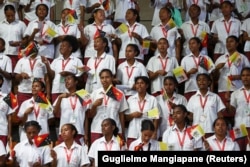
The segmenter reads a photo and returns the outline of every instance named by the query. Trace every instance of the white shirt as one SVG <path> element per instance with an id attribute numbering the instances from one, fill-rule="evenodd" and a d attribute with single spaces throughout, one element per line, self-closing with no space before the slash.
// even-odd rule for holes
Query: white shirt
<path id="1" fill-rule="evenodd" d="M 28 21 L 32 21 L 36 19 L 37 17 L 36 13 L 35 15 L 36 10 L 36 6 L 40 4 L 44 4 L 48 6 L 49 12 L 48 10 L 48 14 L 46 18 L 49 19 L 50 19 L 50 11 L 51 7 L 54 7 L 55 5 L 55 1 L 53 0 L 33 0 L 35 1 L 31 3 L 33 4 L 31 4 L 29 12 L 24 12 L 24 18 L 28 20 Z M 20 4 L 26 6 L 29 4 L 30 4 L 30 0 L 20 0 Z"/>
<path id="2" fill-rule="evenodd" d="M 245 20 L 244 20 L 241 27 L 241 31 L 245 32 L 249 35 L 247 36 L 250 37 L 250 27 L 248 26 L 250 23 L 250 18 L 249 18 Z M 250 40 L 247 40 L 245 43 L 244 47 L 244 51 L 246 52 L 250 52 Z"/>
<path id="3" fill-rule="evenodd" d="M 230 87 L 228 85 L 228 76 L 233 75 L 240 75 L 241 73 L 242 68 L 250 66 L 249 62 L 247 58 L 247 57 L 242 54 L 239 53 L 241 58 L 239 59 L 241 60 L 234 63 L 232 63 L 230 62 L 228 56 L 229 54 L 227 53 L 223 55 L 222 55 L 216 60 L 215 65 L 216 66 L 221 63 L 225 63 L 224 67 L 221 69 L 220 70 L 220 76 L 218 82 L 218 92 L 224 92 L 229 90 L 229 87 L 230 89 L 230 91 L 234 91 L 237 89 L 241 88 L 243 85 L 241 80 L 233 80 L 231 84 L 230 82 Z"/>
<path id="4" fill-rule="evenodd" d="M 80 23 L 81 17 L 81 11 L 80 7 L 86 7 L 87 0 L 71 0 L 73 1 L 67 0 L 63 0 L 63 9 L 68 8 L 72 10 L 75 10 L 77 15 L 77 23 Z"/>
<path id="5" fill-rule="evenodd" d="M 6 155 L 7 153 L 4 145 L 3 144 L 1 140 L 0 141 L 0 156 Z"/>
<path id="6" fill-rule="evenodd" d="M 50 163 L 52 160 L 51 156 L 50 155 L 50 148 L 48 145 L 46 146 L 39 147 L 39 148 L 34 145 L 35 144 L 31 145 L 28 141 L 29 140 L 25 140 L 20 142 L 16 145 L 15 145 L 14 149 L 16 157 L 16 159 L 20 167 L 32 167 L 34 163 L 39 162 L 41 162 L 42 165 Z"/>
<path id="7" fill-rule="evenodd" d="M 98 133 L 102 133 L 101 126 L 102 121 L 107 118 L 111 118 L 115 120 L 118 128 L 119 128 L 119 133 L 121 133 L 122 132 L 120 119 L 119 116 L 120 113 L 125 111 L 128 109 L 128 105 L 124 95 L 123 96 L 120 102 L 112 98 L 107 96 L 104 92 L 105 92 L 103 88 L 101 86 L 101 88 L 94 90 L 91 96 L 93 104 L 97 99 L 103 98 L 103 103 L 99 106 L 98 106 L 96 110 L 97 110 L 96 114 L 93 119 L 91 125 L 91 132 Z"/>
<path id="8" fill-rule="evenodd" d="M 226 136 L 221 142 L 217 140 L 215 135 L 213 135 L 206 139 L 209 144 L 210 148 L 210 151 L 240 151 L 240 149 L 238 143 L 232 140 L 230 137 Z M 224 145 L 224 149 L 223 150 L 223 145 Z M 224 144 L 225 143 L 225 146 Z"/>
<path id="9" fill-rule="evenodd" d="M 202 96 L 199 90 L 189 99 L 187 106 L 187 110 L 192 113 L 193 113 L 193 125 L 197 125 L 198 124 L 201 126 L 205 133 L 213 133 L 214 131 L 212 127 L 214 121 L 217 117 L 217 113 L 222 110 L 225 109 L 225 106 L 222 101 L 220 97 L 216 94 L 212 92 L 208 91 L 204 98 Z"/>
<path id="10" fill-rule="evenodd" d="M 71 96 L 67 98 L 62 98 L 60 106 L 61 113 L 60 120 L 60 124 L 59 129 L 61 129 L 63 125 L 69 123 L 73 124 L 76 128 L 78 132 L 78 134 L 85 135 L 84 126 L 85 117 L 86 111 L 88 108 L 88 104 L 87 106 L 83 106 L 79 100 L 80 99 L 76 96 Z M 57 102 L 58 101 L 58 97 L 54 103 L 54 107 Z M 61 133 L 61 131 L 59 131 L 59 136 Z"/>
<path id="11" fill-rule="evenodd" d="M 201 73 L 205 73 L 209 74 L 213 71 L 215 67 L 213 62 L 211 58 L 205 55 L 199 55 L 197 59 L 191 52 L 190 54 L 184 57 L 181 62 L 181 65 L 187 73 L 189 71 L 193 68 L 198 68 L 198 72 L 194 74 L 191 74 L 188 80 L 186 81 L 185 82 L 185 88 L 184 92 L 186 93 L 190 92 L 197 91 L 198 87 L 197 85 L 196 78 L 197 74 Z M 202 57 L 204 57 L 211 62 L 211 69 L 208 71 L 200 66 L 200 61 Z"/>
<path id="12" fill-rule="evenodd" d="M 0 67 L 2 70 L 7 72 L 8 73 L 12 73 L 12 62 L 10 58 L 4 54 L 2 53 L 0 53 Z M 1 88 L 1 92 L 4 93 L 8 94 L 11 90 L 12 85 L 12 81 L 8 79 L 7 80 L 1 73 L 0 75 L 2 75 L 3 77 L 3 83 Z"/>
<path id="13" fill-rule="evenodd" d="M 18 53 L 19 47 L 13 47 L 9 45 L 9 42 L 12 41 L 22 41 L 23 35 L 26 28 L 26 26 L 23 21 L 17 20 L 13 21 L 15 22 L 9 23 L 5 18 L 0 24 L 0 37 L 4 39 L 5 41 L 5 49 L 4 53 L 7 55 L 18 55 Z"/>
<path id="14" fill-rule="evenodd" d="M 4 20 L 6 17 L 4 11 L 5 6 L 8 5 L 13 5 L 16 11 L 18 10 L 19 2 L 13 2 L 6 0 L 1 1 L 3 2 L 0 6 L 0 21 Z M 18 19 L 19 19 L 18 12 L 15 13 L 15 18 Z"/>
<path id="15" fill-rule="evenodd" d="M 125 23 L 126 21 L 125 17 L 127 10 L 131 8 L 135 9 L 136 4 L 135 6 L 134 2 L 132 2 L 129 0 L 115 0 L 115 5 L 116 9 L 115 10 L 114 21 L 119 22 Z"/>
<path id="16" fill-rule="evenodd" d="M 65 84 L 64 77 L 63 77 L 59 74 L 63 71 L 67 71 L 70 72 L 74 74 L 76 74 L 76 76 L 79 76 L 83 73 L 76 68 L 79 67 L 83 67 L 82 61 L 79 59 L 71 55 L 67 60 L 64 60 L 63 56 L 57 57 L 59 58 L 54 59 L 50 66 L 53 71 L 55 72 L 55 76 L 52 83 L 52 93 L 64 93 L 67 91 L 65 87 Z"/>
<path id="17" fill-rule="evenodd" d="M 227 37 L 231 35 L 236 35 L 234 36 L 239 37 L 241 33 L 241 23 L 238 19 L 231 17 L 227 23 L 224 18 L 223 16 L 222 18 L 218 19 L 215 21 L 214 22 L 211 29 L 211 33 L 213 34 L 217 34 L 218 36 L 218 41 L 215 46 L 214 51 L 214 53 L 224 54 L 227 51 L 226 46 L 226 41 Z"/>
<path id="18" fill-rule="evenodd" d="M 24 101 L 21 105 L 18 113 L 17 116 L 21 118 L 24 117 L 25 112 L 28 108 L 33 107 L 34 107 L 33 111 L 29 114 L 28 114 L 26 122 L 31 121 L 37 121 L 42 128 L 39 134 L 44 134 L 49 133 L 49 127 L 48 120 L 54 117 L 53 113 L 54 112 L 48 109 L 41 108 L 38 103 L 35 102 L 33 97 L 29 99 Z M 21 141 L 27 138 L 26 134 L 23 130 L 21 133 Z"/>
<path id="19" fill-rule="evenodd" d="M 182 55 L 184 56 L 190 54 L 189 44 L 189 40 L 193 37 L 198 37 L 202 40 L 203 40 L 201 35 L 204 31 L 209 34 L 210 34 L 210 30 L 209 25 L 205 22 L 199 20 L 197 25 L 194 25 L 192 21 L 190 20 L 191 21 L 184 22 L 181 26 L 181 28 L 183 32 L 185 39 L 185 41 L 183 45 L 183 50 Z M 203 48 L 201 52 L 203 55 L 207 55 L 207 48 Z"/>
<path id="20" fill-rule="evenodd" d="M 1 91 L 0 93 L 0 120 L 1 124 L 0 129 L 0 135 L 7 136 L 8 134 L 8 116 L 14 112 L 15 111 L 11 109 L 5 101 L 3 101 L 4 97 L 6 97 L 6 94 L 3 94 Z"/>
<path id="21" fill-rule="evenodd" d="M 113 56 L 105 53 L 105 51 L 98 59 L 96 54 L 92 56 L 91 56 L 87 63 L 87 66 L 92 70 L 88 71 L 88 77 L 86 83 L 85 89 L 90 93 L 91 93 L 95 90 L 101 87 L 102 87 L 99 74 L 102 69 L 110 69 L 112 72 L 114 76 L 116 72 L 115 60 Z"/>
<path id="22" fill-rule="evenodd" d="M 170 151 L 194 151 L 194 149 L 198 148 L 202 148 L 202 139 L 196 140 L 194 138 L 190 138 L 189 133 L 188 135 L 187 128 L 189 127 L 183 127 L 185 128 L 181 131 L 180 132 L 179 128 L 175 125 L 168 127 L 166 131 L 163 134 L 162 142 L 167 143 L 168 149 Z M 183 144 L 182 142 L 183 140 Z"/>
<path id="23" fill-rule="evenodd" d="M 174 122 L 173 119 L 170 119 L 170 115 L 173 114 L 173 110 L 169 104 L 169 100 L 170 101 L 176 104 L 181 104 L 185 106 L 187 105 L 187 99 L 182 95 L 175 93 L 174 93 L 172 97 L 173 98 L 171 98 L 164 100 L 162 95 L 160 95 L 156 97 L 159 104 L 159 107 L 161 111 L 161 121 L 159 126 L 160 132 L 160 136 L 162 136 L 164 132 L 167 128 L 168 127 L 172 125 L 170 124 Z"/>
<path id="24" fill-rule="evenodd" d="M 143 145 L 143 148 L 142 146 L 143 151 L 160 151 L 160 146 L 159 141 L 153 139 L 149 139 L 151 140 L 147 143 Z M 139 138 L 132 142 L 131 143 L 129 147 L 130 152 L 131 151 L 135 151 L 135 147 L 142 143 L 143 143 L 141 139 L 141 135 Z"/>
<path id="25" fill-rule="evenodd" d="M 142 47 L 137 39 L 131 36 L 130 38 L 129 32 L 132 33 L 132 32 L 136 33 L 141 36 L 142 40 L 143 39 L 150 36 L 149 35 L 148 32 L 145 26 L 137 22 L 136 22 L 131 26 L 130 27 L 128 23 L 125 24 L 128 26 L 129 31 L 126 32 L 122 34 L 118 35 L 122 42 L 121 47 L 119 53 L 119 59 L 121 59 L 125 58 L 125 54 L 126 48 L 129 43 L 136 44 L 142 52 Z M 138 55 L 137 59 L 145 59 L 141 51 L 140 55 Z"/>
<path id="26" fill-rule="evenodd" d="M 100 138 L 95 140 L 91 145 L 90 149 L 88 153 L 89 158 L 93 158 L 95 162 L 95 167 L 99 166 L 98 165 L 98 151 L 118 151 L 122 150 L 120 148 L 120 144 L 115 136 L 114 135 L 109 143 L 106 143 L 108 142 L 104 139 L 106 138 L 104 136 Z"/>
<path id="27" fill-rule="evenodd" d="M 57 28 L 58 36 L 70 35 L 75 36 L 78 40 L 81 36 L 81 33 L 78 28 L 77 24 L 71 24 L 63 26 L 61 22 L 60 24 L 57 25 Z M 60 52 L 60 47 L 61 43 L 60 42 L 57 46 L 56 44 L 55 54 L 55 58 L 59 57 L 61 55 Z M 72 53 L 72 55 L 78 58 L 82 58 L 81 52 L 80 49 L 80 47 L 77 51 Z"/>
<path id="28" fill-rule="evenodd" d="M 30 78 L 28 79 L 24 79 L 19 83 L 18 88 L 18 92 L 25 93 L 31 93 L 32 87 L 32 83 L 34 78 L 42 78 L 44 81 L 45 75 L 46 73 L 47 75 L 47 69 L 44 63 L 42 62 L 41 57 L 41 56 L 37 55 L 34 60 L 26 57 L 21 58 L 17 63 L 14 70 L 14 73 L 20 74 L 24 72 L 25 73 L 27 73 Z"/>
<path id="29" fill-rule="evenodd" d="M 207 9 L 206 7 L 207 3 L 206 0 L 196 0 L 198 1 L 190 0 L 186 0 L 187 7 L 188 9 L 186 13 L 186 17 L 185 21 L 191 20 L 190 19 L 190 17 L 188 11 L 191 5 L 194 4 L 198 5 L 201 9 L 200 15 L 199 16 L 199 20 L 204 21 L 206 20 Z"/>
<path id="30" fill-rule="evenodd" d="M 168 41 L 169 46 L 168 50 L 168 54 L 171 56 L 175 57 L 176 53 L 175 46 L 176 48 L 176 40 L 180 38 L 181 36 L 178 31 L 177 27 L 174 27 L 165 32 L 165 26 L 161 23 L 153 27 L 150 33 L 151 38 L 157 41 L 161 38 L 166 38 Z M 154 55 L 158 55 L 159 53 L 157 48 Z"/>
<path id="31" fill-rule="evenodd" d="M 142 120 L 147 119 L 151 119 L 147 116 L 147 112 L 152 109 L 157 108 L 158 108 L 158 104 L 157 99 L 153 96 L 147 93 L 144 99 L 146 101 L 141 102 L 139 106 L 139 100 L 138 93 L 134 95 L 129 97 L 128 100 L 129 110 L 127 110 L 125 114 L 130 114 L 137 111 L 143 113 L 142 117 L 138 118 L 134 118 L 129 122 L 128 131 L 128 138 L 138 138 L 140 135 L 141 128 L 141 124 Z M 141 110 L 140 108 L 141 105 Z M 153 120 L 152 118 L 151 120 Z"/>
<path id="32" fill-rule="evenodd" d="M 117 69 L 117 74 L 116 76 L 119 81 L 121 81 L 121 85 L 123 85 L 127 87 L 128 88 L 124 90 L 125 95 L 127 95 L 127 96 L 136 94 L 136 91 L 131 89 L 135 83 L 135 78 L 139 76 L 147 76 L 148 78 L 148 74 L 146 69 L 144 65 L 136 60 L 135 60 L 134 64 L 131 67 L 126 61 L 120 64 Z"/>
<path id="33" fill-rule="evenodd" d="M 34 41 L 38 42 L 40 41 L 44 41 L 44 37 L 45 39 L 47 29 L 50 28 L 56 32 L 57 33 L 54 38 L 58 36 L 56 25 L 51 21 L 47 20 L 45 20 L 40 24 L 38 20 L 39 19 L 34 19 L 36 20 L 31 21 L 28 25 L 25 31 L 23 36 L 25 37 L 27 36 L 31 36 L 35 28 L 39 28 L 40 30 L 39 32 L 35 34 L 34 39 Z M 39 54 L 51 59 L 55 58 L 54 57 L 54 44 L 52 43 L 46 44 L 48 43 L 41 45 L 39 45 Z"/>
<path id="34" fill-rule="evenodd" d="M 90 162 L 88 158 L 87 154 L 83 147 L 78 144 L 75 142 L 74 141 L 70 149 L 71 150 L 68 150 L 64 142 L 54 147 L 53 150 L 56 152 L 57 156 L 57 167 L 67 166 L 65 165 L 67 164 L 71 167 L 77 167 L 85 165 L 90 164 Z M 69 163 L 68 164 L 67 157 L 66 148 L 68 153 L 69 152 L 72 151 Z"/>
<path id="35" fill-rule="evenodd" d="M 249 97 L 249 91 L 245 90 L 245 88 L 243 87 L 235 91 L 231 94 L 231 100 L 230 104 L 234 107 L 236 108 L 236 110 L 234 118 L 235 123 L 234 125 L 235 127 L 239 127 L 241 124 L 245 124 L 249 129 L 250 125 L 250 105 L 247 101 L 245 95 L 246 92 L 246 96 Z"/>
<path id="36" fill-rule="evenodd" d="M 106 34 L 105 36 L 108 40 L 108 45 L 110 49 L 110 52 L 109 50 L 108 54 L 113 55 L 112 47 L 111 43 L 111 39 L 106 36 L 110 34 L 115 34 L 115 31 L 112 25 L 104 23 L 103 22 L 101 26 L 97 26 L 95 22 L 92 24 L 90 24 L 84 27 L 84 34 L 88 40 L 89 40 L 87 45 L 85 49 L 85 53 L 84 57 L 87 58 L 93 57 L 97 52 L 94 48 L 94 39 L 97 29 L 101 30 L 105 32 L 106 32 Z"/>
<path id="37" fill-rule="evenodd" d="M 179 66 L 176 57 L 172 57 L 168 55 L 167 54 L 165 58 L 162 58 L 162 56 L 158 55 L 151 57 L 148 62 L 146 68 L 147 70 L 152 72 L 154 73 L 159 70 L 163 70 L 167 72 L 168 73 L 164 76 L 159 76 L 155 78 L 155 79 L 151 81 L 151 93 L 154 93 L 161 90 L 163 86 L 163 83 L 164 77 L 169 76 L 173 76 L 173 74 L 172 70 L 177 67 Z"/>

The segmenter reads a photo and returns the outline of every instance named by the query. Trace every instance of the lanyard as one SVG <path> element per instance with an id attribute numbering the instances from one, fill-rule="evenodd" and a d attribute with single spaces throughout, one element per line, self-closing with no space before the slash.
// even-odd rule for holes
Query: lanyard
<path id="1" fill-rule="evenodd" d="M 198 4 L 198 0 L 193 0 L 193 4 L 197 4 L 196 5 Z"/>
<path id="2" fill-rule="evenodd" d="M 196 66 L 197 69 L 198 67 L 198 66 L 200 63 L 200 57 L 198 57 L 198 61 L 196 61 L 196 59 L 193 55 L 193 60 Z"/>
<path id="3" fill-rule="evenodd" d="M 134 68 L 133 66 L 132 68 L 129 72 L 129 68 L 130 67 L 126 66 L 126 70 L 128 78 L 130 79 L 132 75 Z"/>
<path id="4" fill-rule="evenodd" d="M 64 71 L 67 64 L 69 63 L 70 59 L 69 57 L 65 63 L 65 60 L 62 60 L 62 71 Z"/>
<path id="5" fill-rule="evenodd" d="M 229 35 L 231 26 L 232 25 L 232 21 L 229 22 L 229 24 L 228 26 L 225 20 L 224 22 L 224 26 L 228 35 Z"/>
<path id="6" fill-rule="evenodd" d="M 192 32 L 195 37 L 197 34 L 198 29 L 199 25 L 197 25 L 195 29 L 194 25 L 191 25 Z"/>
<path id="7" fill-rule="evenodd" d="M 229 58 L 229 55 L 227 60 L 229 68 L 231 67 L 232 63 Z"/>
<path id="8" fill-rule="evenodd" d="M 96 58 L 95 61 L 94 65 L 95 71 L 97 69 L 99 65 L 102 60 L 102 58 Z M 98 61 L 97 62 L 97 60 L 98 60 Z"/>
<path id="9" fill-rule="evenodd" d="M 159 57 L 162 67 L 162 68 L 164 71 L 167 65 L 168 59 L 167 57 L 165 60 L 165 62 L 162 61 L 164 60 L 160 57 Z"/>
<path id="10" fill-rule="evenodd" d="M 41 32 L 40 30 L 41 36 L 42 37 L 47 33 L 45 32 L 47 31 L 43 32 L 45 24 L 45 22 L 43 22 L 42 25 Z"/>
<path id="11" fill-rule="evenodd" d="M 134 31 L 137 25 L 136 24 L 132 27 L 132 31 L 130 31 L 130 27 L 128 27 L 128 34 L 131 40 L 132 37 L 132 34 Z"/>
<path id="12" fill-rule="evenodd" d="M 37 105 L 38 106 L 37 108 L 35 104 L 34 106 L 34 110 L 33 108 L 36 119 L 36 121 L 40 112 L 40 107 L 41 106 Z"/>
<path id="13" fill-rule="evenodd" d="M 63 30 L 65 36 L 67 34 L 69 30 L 69 26 L 64 26 L 66 27 L 62 26 L 62 30 Z"/>
<path id="14" fill-rule="evenodd" d="M 162 31 L 165 38 L 167 37 L 168 31 L 169 30 L 165 30 L 167 29 L 163 26 L 161 26 Z"/>
<path id="15" fill-rule="evenodd" d="M 222 146 L 221 148 L 220 142 L 216 139 L 216 143 L 220 151 L 224 151 L 226 142 L 226 139 L 224 139 Z"/>
<path id="16" fill-rule="evenodd" d="M 104 94 L 103 102 L 104 100 L 104 105 L 107 106 L 109 100 L 109 96 L 105 95 Z"/>
<path id="17" fill-rule="evenodd" d="M 250 96 L 249 93 L 247 97 L 247 91 L 246 90 L 242 91 L 244 92 L 244 96 L 247 103 L 249 104 L 250 100 Z"/>
<path id="18" fill-rule="evenodd" d="M 32 73 L 34 68 L 34 67 L 37 59 L 35 59 L 34 58 L 33 63 L 31 59 L 29 59 L 29 63 L 31 71 Z"/>
<path id="19" fill-rule="evenodd" d="M 68 165 L 70 162 L 73 151 L 73 149 L 68 150 L 67 148 L 64 148 L 65 150 L 67 161 Z"/>
<path id="20" fill-rule="evenodd" d="M 69 2 L 72 9 L 73 0 L 69 0 Z"/>
<path id="21" fill-rule="evenodd" d="M 169 103 L 169 99 L 166 103 L 169 110 L 169 117 L 168 118 L 169 124 L 171 127 L 174 123 L 171 113 L 172 108 L 170 104 Z M 173 96 L 170 100 L 172 103 L 174 99 L 174 98 Z"/>
<path id="22" fill-rule="evenodd" d="M 177 138 L 178 136 L 178 141 L 181 147 L 182 150 L 183 148 L 184 142 L 186 134 L 186 130 L 185 129 L 184 134 L 182 138 L 181 140 L 181 138 L 178 130 L 176 128 Z"/>
<path id="23" fill-rule="evenodd" d="M 200 104 L 203 110 L 203 112 L 208 98 L 208 96 L 206 96 L 204 101 L 203 103 L 202 96 L 200 94 Z"/>
<path id="24" fill-rule="evenodd" d="M 142 112 L 143 112 L 145 106 L 146 100 L 143 100 L 143 102 L 142 106 L 140 101 L 138 101 L 138 105 L 141 113 Z"/>
<path id="25" fill-rule="evenodd" d="M 110 143 L 106 143 L 105 141 L 105 147 L 106 151 L 111 151 L 113 143 L 113 139 Z"/>
<path id="26" fill-rule="evenodd" d="M 77 101 L 77 97 L 76 95 L 73 103 L 72 97 L 68 98 L 70 99 L 70 104 L 73 111 L 73 113 L 76 107 Z"/>

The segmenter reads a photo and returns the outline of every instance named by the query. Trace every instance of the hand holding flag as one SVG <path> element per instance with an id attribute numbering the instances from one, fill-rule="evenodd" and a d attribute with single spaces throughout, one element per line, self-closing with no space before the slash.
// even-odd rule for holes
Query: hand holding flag
<path id="1" fill-rule="evenodd" d="M 3 98 L 3 101 L 5 101 L 11 109 L 15 111 L 18 107 L 18 104 L 16 96 L 15 96 L 11 91 L 7 96 Z"/>
<path id="2" fill-rule="evenodd" d="M 110 85 L 107 90 L 106 93 L 106 95 L 118 101 L 121 101 L 123 96 L 123 93 L 118 89 L 112 85 Z"/>
<path id="3" fill-rule="evenodd" d="M 35 99 L 35 102 L 37 102 L 39 106 L 43 109 L 45 109 L 51 112 L 53 111 L 53 108 L 50 102 L 47 98 L 43 92 L 38 92 L 38 93 Z"/>
<path id="4" fill-rule="evenodd" d="M 192 126 L 186 129 L 188 134 L 190 137 L 191 139 L 192 137 L 197 140 L 201 138 L 205 135 L 205 133 L 201 126 L 198 124 L 193 126 Z"/>
<path id="5" fill-rule="evenodd" d="M 240 127 L 235 127 L 231 130 L 229 131 L 230 137 L 233 139 L 231 140 L 236 140 L 236 139 L 248 136 L 248 132 L 246 128 L 245 124 L 241 124 Z"/>
<path id="6" fill-rule="evenodd" d="M 76 95 L 79 99 L 82 105 L 85 106 L 91 103 L 92 102 L 90 94 L 86 91 L 86 90 L 82 89 L 75 92 Z"/>

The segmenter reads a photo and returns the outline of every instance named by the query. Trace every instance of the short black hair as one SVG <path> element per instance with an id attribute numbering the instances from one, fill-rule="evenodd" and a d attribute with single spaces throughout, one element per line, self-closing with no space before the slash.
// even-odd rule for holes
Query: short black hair
<path id="1" fill-rule="evenodd" d="M 110 118 L 107 118 L 102 121 L 102 122 L 106 121 L 110 122 L 112 126 L 115 126 L 115 129 L 113 131 L 113 135 L 116 137 L 118 135 L 119 129 L 117 126 L 116 121 L 114 119 Z"/>
<path id="2" fill-rule="evenodd" d="M 31 121 L 27 121 L 24 125 L 24 129 L 26 133 L 28 127 L 35 126 L 33 127 L 37 128 L 38 132 L 39 131 L 42 129 L 38 122 L 33 120 Z"/>
<path id="3" fill-rule="evenodd" d="M 75 131 L 75 133 L 73 137 L 74 138 L 76 138 L 78 134 L 78 132 L 76 128 L 73 124 L 69 123 L 67 123 L 62 126 L 69 126 L 72 131 Z"/>
<path id="4" fill-rule="evenodd" d="M 79 46 L 79 45 L 78 41 L 76 37 L 72 35 L 67 35 L 63 38 L 62 42 L 66 42 L 69 43 L 69 44 L 72 48 L 72 52 L 76 52 L 78 50 Z"/>
<path id="5" fill-rule="evenodd" d="M 133 48 L 136 53 L 136 57 L 135 55 L 136 58 L 140 53 L 140 51 L 138 45 L 131 43 L 129 43 L 126 47 L 126 48 L 131 47 Z"/>
<path id="6" fill-rule="evenodd" d="M 143 121 L 142 119 L 141 126 L 141 132 L 145 130 L 155 131 L 155 127 L 152 121 L 153 120 L 145 119 Z"/>
<path id="7" fill-rule="evenodd" d="M 112 78 L 113 76 L 113 74 L 111 70 L 109 69 L 103 69 L 99 72 L 99 76 L 101 76 L 101 74 L 105 72 L 109 73 Z"/>
<path id="8" fill-rule="evenodd" d="M 38 13 L 37 9 L 38 11 L 39 6 L 44 6 L 46 9 L 47 13 L 45 17 L 47 17 L 48 13 L 49 13 L 49 9 L 47 5 L 43 3 L 39 4 L 36 6 L 36 8 L 35 13 L 37 17 L 37 11 Z"/>
<path id="9" fill-rule="evenodd" d="M 6 11 L 10 10 L 14 12 L 16 12 L 15 7 L 13 5 L 9 4 L 5 6 L 4 9 L 4 13 L 6 13 Z"/>
<path id="10" fill-rule="evenodd" d="M 150 81 L 148 77 L 146 76 L 139 76 L 135 77 L 135 83 L 140 79 L 144 81 L 148 86 L 150 82 Z"/>

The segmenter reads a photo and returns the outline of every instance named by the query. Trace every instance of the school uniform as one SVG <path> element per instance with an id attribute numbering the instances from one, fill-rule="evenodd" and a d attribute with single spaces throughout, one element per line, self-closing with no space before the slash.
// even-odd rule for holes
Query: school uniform
<path id="1" fill-rule="evenodd" d="M 131 8 L 135 9 L 136 4 L 132 1 L 124 0 L 115 0 L 115 5 L 116 9 L 115 10 L 114 21 L 117 22 L 125 23 L 126 21 L 125 17 L 127 10 Z"/>
<path id="2" fill-rule="evenodd" d="M 4 54 L 2 53 L 0 53 L 0 67 L 3 71 L 7 71 L 6 72 L 11 74 L 12 72 L 12 63 L 10 58 Z M 8 79 L 6 79 L 2 74 L 3 80 L 3 82 L 1 88 L 1 92 L 6 94 L 10 93 L 12 85 L 12 81 Z"/>
<path id="3" fill-rule="evenodd" d="M 7 154 L 5 147 L 0 139 L 0 156 L 3 156 Z"/>
<path id="4" fill-rule="evenodd" d="M 151 138 L 147 144 L 143 144 L 141 152 L 142 151 L 160 151 L 160 146 L 159 141 L 152 139 Z M 143 143 L 142 139 L 141 141 L 141 135 L 139 138 L 134 141 L 130 144 L 129 149 L 131 151 L 135 151 L 135 147 Z"/>
<path id="5" fill-rule="evenodd" d="M 207 12 L 207 8 L 206 6 L 208 2 L 203 0 L 202 1 L 200 0 L 186 0 L 187 8 L 189 9 L 192 4 L 195 4 L 199 6 L 201 10 L 199 17 L 199 20 L 204 21 L 205 23 L 206 19 Z M 186 15 L 185 21 L 191 20 L 190 19 L 190 17 L 188 12 L 187 10 Z"/>
<path id="6" fill-rule="evenodd" d="M 217 140 L 215 135 L 214 135 L 206 139 L 206 140 L 208 143 L 210 147 L 209 146 L 209 151 L 240 151 L 240 149 L 238 143 L 232 140 L 233 139 L 227 136 L 220 142 L 221 141 Z"/>
<path id="7" fill-rule="evenodd" d="M 250 36 L 250 27 L 248 26 L 250 23 L 250 18 L 247 19 L 242 22 L 241 30 L 242 32 L 246 32 L 248 35 L 249 38 Z M 248 60 L 250 60 L 250 40 L 246 40 L 248 41 L 245 41 L 244 48 L 245 55 L 247 56 Z"/>

